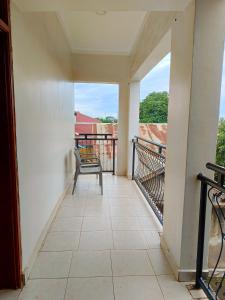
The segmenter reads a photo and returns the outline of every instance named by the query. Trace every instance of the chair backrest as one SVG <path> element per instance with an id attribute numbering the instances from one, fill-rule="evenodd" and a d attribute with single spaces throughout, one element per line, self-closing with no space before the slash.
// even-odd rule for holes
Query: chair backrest
<path id="1" fill-rule="evenodd" d="M 74 153 L 76 160 L 76 168 L 80 168 L 81 163 L 81 159 L 79 150 L 76 146 L 74 149 Z"/>

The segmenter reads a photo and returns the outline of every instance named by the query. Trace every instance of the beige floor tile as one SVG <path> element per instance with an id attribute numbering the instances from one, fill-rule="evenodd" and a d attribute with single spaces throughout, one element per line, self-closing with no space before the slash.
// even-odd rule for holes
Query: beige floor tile
<path id="1" fill-rule="evenodd" d="M 69 278 L 70 277 L 86 277 L 107 276 L 112 276 L 111 264 L 110 253 L 109 251 L 77 251 L 79 252 L 74 252 L 71 265 Z"/>
<path id="2" fill-rule="evenodd" d="M 136 216 L 140 217 L 144 216 L 145 217 L 151 216 L 151 212 L 147 211 L 149 210 L 137 208 L 136 211 Z"/>
<path id="3" fill-rule="evenodd" d="M 88 207 L 93 208 L 105 207 L 108 206 L 108 201 L 101 196 L 97 197 L 91 197 L 86 200 L 86 205 L 87 209 Z"/>
<path id="4" fill-rule="evenodd" d="M 19 290 L 1 290 L 0 293 L 0 300 L 17 300 L 19 295 L 21 291 Z"/>
<path id="5" fill-rule="evenodd" d="M 84 217 L 75 217 L 61 218 L 57 217 L 54 221 L 50 230 L 51 231 L 80 231 L 81 229 L 83 218 Z"/>
<path id="6" fill-rule="evenodd" d="M 157 231 L 149 230 L 144 230 L 143 233 L 147 242 L 148 246 L 149 249 L 160 248 L 160 240 L 159 233 Z"/>
<path id="7" fill-rule="evenodd" d="M 95 207 L 97 206 L 93 207 L 87 207 L 85 210 L 84 216 L 107 216 L 109 215 L 109 211 L 108 207 L 102 206 Z"/>
<path id="8" fill-rule="evenodd" d="M 63 300 L 65 295 L 67 280 L 65 279 L 37 279 L 33 280 L 29 280 L 23 290 L 19 298 L 19 300 L 50 300 Z"/>
<path id="9" fill-rule="evenodd" d="M 140 231 L 113 231 L 113 234 L 114 248 L 118 250 L 123 249 L 131 250 L 136 249 L 147 249 L 147 244 L 144 237 L 142 232 Z"/>
<path id="10" fill-rule="evenodd" d="M 92 231 L 107 230 L 111 230 L 111 225 L 110 218 L 106 216 L 88 216 L 90 217 L 85 216 L 83 220 L 82 229 L 82 231 Z"/>
<path id="11" fill-rule="evenodd" d="M 72 252 L 70 251 L 66 251 L 62 252 L 40 252 L 36 260 L 31 272 L 30 277 L 31 279 L 38 278 L 63 278 L 68 277 L 70 264 L 71 262 L 72 256 Z"/>
<path id="12" fill-rule="evenodd" d="M 111 251 L 112 267 L 113 271 L 113 276 L 139 275 L 153 275 L 154 273 L 146 251 L 144 250 L 114 250 L 116 251 Z"/>
<path id="13" fill-rule="evenodd" d="M 155 276 L 127 276 L 125 277 L 115 277 L 113 278 L 114 282 L 115 298 L 117 300 L 163 300 L 163 296 L 158 284 L 157 280 Z"/>
<path id="14" fill-rule="evenodd" d="M 82 199 L 77 198 L 79 197 L 70 196 L 66 196 L 63 201 L 62 203 L 62 207 L 65 206 L 73 207 L 78 208 L 80 208 L 85 207 L 86 201 Z"/>
<path id="15" fill-rule="evenodd" d="M 69 278 L 65 300 L 114 300 L 113 289 L 112 278 L 108 277 L 97 277 L 95 278 Z"/>
<path id="16" fill-rule="evenodd" d="M 112 223 L 112 229 L 115 230 L 139 230 L 141 229 L 139 221 L 137 217 L 111 217 Z"/>
<path id="17" fill-rule="evenodd" d="M 164 295 L 165 300 L 191 300 L 192 298 L 189 292 L 186 287 L 185 288 L 182 284 L 175 280 L 175 278 L 171 275 L 162 275 L 158 276 L 158 281 Z"/>
<path id="18" fill-rule="evenodd" d="M 81 232 L 80 242 L 79 247 L 80 250 L 108 250 L 113 248 L 113 243 L 112 232 L 110 231 L 95 231 L 91 232 Z"/>
<path id="19" fill-rule="evenodd" d="M 140 216 L 138 217 L 142 230 L 157 230 L 157 225 L 154 219 L 150 216 L 142 216 L 140 217 Z"/>
<path id="20" fill-rule="evenodd" d="M 116 216 L 120 217 L 118 216 L 125 217 L 132 216 L 136 216 L 136 213 L 135 208 L 128 205 L 124 206 L 126 205 L 119 205 L 115 206 L 111 206 L 109 210 L 110 215 L 112 216 Z"/>
<path id="21" fill-rule="evenodd" d="M 67 231 L 69 232 L 51 232 L 47 235 L 46 239 L 42 248 L 42 251 L 60 251 L 73 250 L 78 249 L 79 243 L 80 232 L 71 232 Z"/>
<path id="22" fill-rule="evenodd" d="M 83 206 L 62 206 L 59 210 L 57 216 L 59 218 L 77 217 L 81 217 L 84 216 L 85 211 L 85 207 Z"/>
<path id="23" fill-rule="evenodd" d="M 166 258 L 164 255 L 162 250 L 160 249 L 151 249 L 147 251 L 152 265 L 155 273 L 157 275 L 166 275 L 171 274 L 171 270 Z"/>
<path id="24" fill-rule="evenodd" d="M 194 288 L 190 290 L 189 291 L 193 299 L 207 299 L 206 295 L 202 289 L 196 289 Z"/>

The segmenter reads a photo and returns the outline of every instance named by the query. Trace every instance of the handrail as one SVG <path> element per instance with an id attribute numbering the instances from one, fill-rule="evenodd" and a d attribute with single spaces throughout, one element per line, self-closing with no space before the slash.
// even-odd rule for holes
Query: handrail
<path id="1" fill-rule="evenodd" d="M 225 216 L 224 209 L 222 204 L 225 198 L 225 191 L 224 180 L 225 168 L 221 166 L 211 163 L 207 163 L 206 168 L 215 172 L 215 179 L 213 180 L 201 174 L 201 173 L 197 175 L 197 179 L 201 181 L 200 205 L 199 214 L 198 241 L 197 253 L 196 270 L 196 288 L 202 288 L 210 300 L 215 300 L 219 299 L 222 294 L 224 295 L 224 289 L 223 287 L 225 275 L 224 269 L 220 277 L 219 276 L 220 265 L 219 265 L 222 255 L 224 248 L 224 242 L 225 234 L 223 225 L 225 221 Z M 216 236 L 216 240 L 221 241 L 219 245 L 219 251 L 210 251 L 213 253 L 211 258 L 211 262 L 209 266 L 210 272 L 208 272 L 207 276 L 203 274 L 203 265 L 205 250 L 205 232 L 206 226 L 207 206 L 210 205 L 212 209 L 212 214 L 214 214 L 214 219 L 217 220 L 219 230 Z M 218 252 L 218 256 L 214 257 L 216 252 Z M 211 237 L 215 240 L 215 236 Z M 206 244 L 210 246 L 210 242 Z M 208 252 L 211 250 L 210 249 L 206 251 Z"/>
<path id="2" fill-rule="evenodd" d="M 99 137 L 100 137 L 105 140 L 116 139 L 118 138 L 113 138 L 111 133 L 98 133 L 100 134 L 95 133 L 91 134 L 93 133 L 82 133 L 77 136 L 75 136 L 75 140 L 77 139 L 81 140 L 82 139 L 89 140 L 87 139 L 92 140 L 96 139 L 99 140 L 98 136 Z"/>
<path id="3" fill-rule="evenodd" d="M 134 144 L 136 138 L 137 143 L 140 140 L 144 142 L 152 145 L 158 147 L 158 153 L 161 154 L 162 154 L 162 151 L 166 149 L 166 145 L 161 144 L 147 139 L 137 136 L 136 135 L 132 141 Z"/>
<path id="4" fill-rule="evenodd" d="M 81 140 L 87 140 L 92 141 L 90 140 L 97 141 L 105 141 L 105 140 L 109 141 L 116 140 L 117 142 L 118 138 L 106 138 L 108 139 L 100 138 L 85 138 L 81 137 L 83 138 L 77 138 L 73 139 L 76 141 L 77 140 L 83 141 Z"/>
<path id="5" fill-rule="evenodd" d="M 114 134 L 108 133 L 81 133 L 77 136 L 85 135 L 86 136 L 90 135 L 93 136 L 111 136 Z"/>
<path id="6" fill-rule="evenodd" d="M 163 149 L 166 149 L 166 145 L 155 142 L 152 141 L 138 136 L 136 136 L 134 137 L 138 140 L 141 140 L 151 144 L 159 147 Z"/>

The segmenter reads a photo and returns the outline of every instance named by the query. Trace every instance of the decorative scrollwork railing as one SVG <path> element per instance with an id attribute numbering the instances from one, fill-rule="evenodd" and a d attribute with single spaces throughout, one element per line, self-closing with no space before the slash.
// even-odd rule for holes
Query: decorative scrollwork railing
<path id="1" fill-rule="evenodd" d="M 214 300 L 225 300 L 225 219 L 225 168 L 209 163 L 207 163 L 206 167 L 215 172 L 214 180 L 199 174 L 198 178 L 201 182 L 201 194 L 200 201 L 199 222 L 198 245 L 196 276 L 196 287 L 204 290 L 209 299 Z M 209 208 L 211 218 L 207 218 L 207 214 Z"/>
<path id="2" fill-rule="evenodd" d="M 133 141 L 133 166 L 132 177 L 136 182 L 156 215 L 161 223 L 163 223 L 163 215 L 164 193 L 164 186 L 165 164 L 165 158 L 164 154 L 166 147 L 163 145 L 155 143 L 145 139 L 139 137 L 135 137 Z"/>

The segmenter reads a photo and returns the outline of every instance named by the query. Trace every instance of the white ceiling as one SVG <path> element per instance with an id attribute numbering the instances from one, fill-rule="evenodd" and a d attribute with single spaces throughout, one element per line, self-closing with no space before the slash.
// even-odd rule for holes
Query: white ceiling
<path id="1" fill-rule="evenodd" d="M 28 11 L 66 11 L 94 11 L 103 9 L 110 11 L 141 11 L 139 10 L 148 11 L 154 11 L 152 10 L 161 11 L 175 10 L 178 11 L 183 10 L 187 4 L 191 0 L 13 0 L 20 8 L 21 10 Z"/>
<path id="2" fill-rule="evenodd" d="M 76 53 L 111 54 L 120 54 L 129 55 L 141 29 L 145 16 L 146 12 L 116 12 L 110 11 L 103 15 L 99 15 L 94 12 L 71 12 L 57 13 L 69 42 L 72 52 Z"/>
<path id="3" fill-rule="evenodd" d="M 155 11 L 176 11 L 183 10 L 190 0 L 12 0 L 19 7 L 21 11 L 30 12 L 52 12 L 56 13 L 66 35 L 72 51 L 74 53 L 110 54 L 116 54 L 129 55 L 137 40 L 138 35 L 141 31 L 145 16 L 148 12 Z M 106 10 L 106 15 L 99 15 L 95 12 Z"/>

